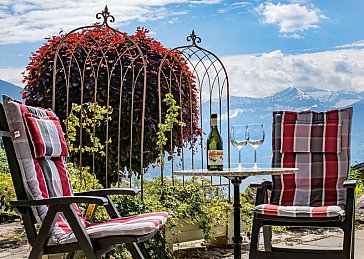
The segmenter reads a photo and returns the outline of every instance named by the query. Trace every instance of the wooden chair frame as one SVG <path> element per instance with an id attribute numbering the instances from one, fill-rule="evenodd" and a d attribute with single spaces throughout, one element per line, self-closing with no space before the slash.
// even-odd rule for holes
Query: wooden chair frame
<path id="1" fill-rule="evenodd" d="M 344 187 L 347 189 L 345 212 L 345 216 L 343 217 L 314 218 L 304 217 L 294 217 L 272 216 L 262 214 L 254 213 L 249 259 L 253 259 L 308 259 L 312 259 L 313 256 L 320 256 L 320 259 L 354 259 L 354 241 L 355 233 L 354 229 L 355 215 L 354 211 L 355 205 L 355 194 L 356 180 L 348 180 L 344 182 Z M 329 227 L 334 227 L 342 229 L 344 232 L 344 240 L 342 249 L 319 250 L 311 249 L 279 248 L 271 245 L 271 226 L 276 226 Z M 272 190 L 272 182 L 268 181 L 260 183 L 253 183 L 249 186 L 257 188 L 256 206 L 268 202 L 268 190 Z M 259 240 L 259 231 L 263 226 L 264 241 L 265 251 L 258 250 Z"/>
<path id="2" fill-rule="evenodd" d="M 14 133 L 10 132 L 2 103 L 0 106 L 0 135 L 2 137 L 10 169 L 15 190 L 18 200 L 9 202 L 20 213 L 29 243 L 32 247 L 29 258 L 33 259 L 37 258 L 41 258 L 43 254 L 68 253 L 67 258 L 74 258 L 76 251 L 83 250 L 88 259 L 95 259 L 113 249 L 120 244 L 125 243 L 133 258 L 144 258 L 137 245 L 137 243 L 150 239 L 156 232 L 144 235 L 132 235 L 128 236 L 124 235 L 98 238 L 90 238 L 72 206 L 73 203 L 83 203 L 94 204 L 105 207 L 109 215 L 112 219 L 121 217 L 109 195 L 136 195 L 138 191 L 130 188 L 110 189 L 105 189 L 76 193 L 72 196 L 51 198 L 39 200 L 32 200 L 28 198 L 22 179 L 20 168 L 12 141 Z M 63 213 L 74 233 L 78 241 L 65 244 L 50 243 L 49 240 L 57 218 L 59 213 Z M 35 225 L 37 224 L 31 206 L 48 205 L 48 212 L 41 227 L 37 233 Z"/>

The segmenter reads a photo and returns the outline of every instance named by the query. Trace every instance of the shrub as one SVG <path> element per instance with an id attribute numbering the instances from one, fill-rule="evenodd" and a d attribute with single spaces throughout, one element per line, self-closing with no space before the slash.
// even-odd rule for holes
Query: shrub
<path id="1" fill-rule="evenodd" d="M 9 202 L 16 199 L 15 191 L 14 189 L 12 180 L 5 151 L 1 146 L 0 148 L 0 223 L 5 220 L 7 220 L 13 218 L 16 214 L 11 206 Z"/>
<path id="2" fill-rule="evenodd" d="M 161 211 L 165 211 L 172 212 L 172 218 L 168 220 L 165 229 L 171 231 L 173 235 L 178 233 L 184 224 L 196 224 L 201 227 L 207 240 L 212 239 L 214 235 L 213 228 L 221 224 L 227 224 L 228 214 L 231 212 L 230 207 L 222 190 L 215 187 L 208 187 L 208 182 L 202 178 L 205 186 L 203 187 L 201 182 L 194 178 L 184 183 L 177 179 L 174 184 L 168 179 L 164 179 L 162 184 L 160 178 L 156 178 L 150 181 L 146 181 L 145 186 L 144 200 L 142 202 L 139 196 L 132 197 L 128 196 L 120 196 L 116 201 L 117 207 L 121 215 L 128 215 L 142 213 Z M 146 258 L 172 258 L 172 252 L 170 248 L 167 244 L 167 241 L 163 231 L 160 231 L 155 237 L 149 241 L 139 244 L 144 255 L 150 255 Z"/>
<path id="3" fill-rule="evenodd" d="M 245 224 L 248 231 L 247 235 L 250 237 L 250 232 L 252 228 L 253 219 L 254 213 L 253 214 L 253 209 L 255 205 L 255 196 L 252 192 L 250 188 L 247 188 L 245 192 L 241 192 L 240 194 L 241 212 L 241 219 Z"/>
<path id="4" fill-rule="evenodd" d="M 12 200 L 16 200 L 16 196 L 12 180 L 10 173 L 8 173 L 0 172 L 0 210 L 1 220 L 3 217 L 8 218 L 12 218 L 17 215 L 14 211 L 9 202 Z"/>
<path id="5" fill-rule="evenodd" d="M 9 173 L 10 171 L 8 164 L 8 163 L 5 151 L 4 149 L 0 147 L 0 172 L 3 173 Z"/>
<path id="6" fill-rule="evenodd" d="M 109 137 L 111 141 L 108 151 L 108 163 L 111 180 L 117 180 L 117 162 L 120 157 L 120 168 L 126 167 L 137 173 L 140 171 L 141 115 L 143 96 L 143 80 L 137 80 L 134 91 L 133 79 L 141 68 L 142 64 L 139 58 L 133 64 L 133 59 L 137 54 L 136 49 L 132 47 L 132 43 L 125 38 L 126 33 L 116 33 L 108 27 L 100 26 L 70 34 L 65 40 L 59 52 L 59 56 L 65 67 L 58 60 L 56 71 L 56 90 L 57 102 L 55 111 L 62 121 L 66 119 L 66 94 L 69 90 L 69 111 L 71 103 L 80 103 L 81 91 L 83 85 L 83 103 L 97 101 L 100 105 L 107 106 L 107 100 L 113 109 L 112 120 L 109 124 Z M 175 74 L 170 79 L 171 90 L 165 81 L 161 88 L 161 96 L 162 100 L 170 91 L 181 107 L 182 117 L 186 127 L 182 137 L 180 130 L 175 130 L 173 135 L 172 146 L 168 143 L 164 146 L 165 150 L 171 152 L 176 148 L 179 153 L 183 142 L 196 141 L 199 133 L 198 126 L 198 99 L 196 87 L 186 61 L 179 52 L 173 52 L 166 60 L 177 60 L 172 67 L 166 66 L 162 69 L 165 75 Z M 144 168 L 156 161 L 159 151 L 156 147 L 159 117 L 158 78 L 158 70 L 161 60 L 168 50 L 153 38 L 147 36 L 148 30 L 138 28 L 132 39 L 139 44 L 147 63 L 147 97 L 145 111 Z M 23 94 L 26 104 L 47 107 L 51 107 L 53 74 L 53 62 L 57 47 L 63 37 L 54 35 L 47 43 L 34 53 L 29 64 L 26 69 L 28 73 L 24 78 L 26 85 Z M 96 167 L 95 171 L 99 172 L 98 177 L 105 184 L 101 171 L 105 172 L 105 158 L 96 155 Z M 98 127 L 95 132 L 99 136 L 106 136 L 106 127 Z M 133 128 L 133 152 L 129 154 L 131 128 Z M 83 159 L 85 165 L 91 165 L 92 156 L 84 155 Z M 134 122 L 131 126 L 131 102 L 132 98 L 134 102 Z M 119 114 L 119 107 L 120 85 L 123 85 L 121 109 Z M 121 120 L 121 129 L 122 137 L 118 139 L 118 123 L 120 114 Z M 164 116 L 168 108 L 166 103 L 162 103 L 162 116 Z M 135 70 L 129 69 L 125 76 L 120 76 L 129 66 L 135 66 Z M 85 74 L 80 78 L 79 66 Z M 118 140 L 121 146 L 120 155 L 118 155 Z M 65 74 L 69 72 L 69 83 L 65 78 Z M 129 160 L 132 155 L 132 164 L 130 169 Z M 143 79 L 143 72 L 138 79 Z M 111 84 L 108 92 L 108 82 Z M 192 120 L 189 114 L 194 114 Z M 177 84 L 176 77 L 181 85 Z M 123 53 L 119 59 L 119 53 Z M 107 141 L 100 137 L 101 141 Z M 97 80 L 97 90 L 95 85 Z"/>
<path id="7" fill-rule="evenodd" d="M 357 182 L 357 185 L 355 190 L 355 194 L 356 198 L 359 198 L 363 193 L 364 195 L 364 179 L 362 179 L 361 174 L 362 173 L 358 170 L 354 170 L 356 169 L 351 168 L 349 173 L 349 177 L 347 178 L 358 181 Z"/>

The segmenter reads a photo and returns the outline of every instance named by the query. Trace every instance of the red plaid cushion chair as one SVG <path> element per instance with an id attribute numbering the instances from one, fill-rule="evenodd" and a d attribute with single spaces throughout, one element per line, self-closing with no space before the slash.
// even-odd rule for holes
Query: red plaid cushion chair
<path id="1" fill-rule="evenodd" d="M 349 258 L 353 250 L 352 239 L 354 232 L 352 231 L 354 194 L 355 183 L 347 181 L 350 157 L 350 136 L 352 116 L 352 108 L 320 112 L 307 111 L 301 112 L 279 111 L 273 113 L 272 147 L 273 151 L 272 167 L 294 167 L 299 168 L 299 173 L 292 175 L 272 176 L 273 185 L 267 182 L 260 184 L 253 184 L 254 187 L 258 187 L 256 206 L 254 210 L 254 222 L 251 247 L 250 258 L 265 258 L 265 256 L 278 256 L 273 258 L 308 258 L 314 253 L 321 253 L 326 256 L 329 251 L 299 251 L 291 249 L 285 250 L 267 246 L 268 251 L 257 251 L 259 228 L 266 225 L 340 227 L 345 231 L 344 250 L 334 251 L 326 258 Z M 273 189 L 268 203 L 266 189 Z"/>
<path id="2" fill-rule="evenodd" d="M 9 130 L 14 135 L 9 138 L 5 133 L 3 136 L 8 158 L 9 164 L 13 168 L 12 173 L 18 201 L 12 202 L 22 215 L 30 243 L 33 247 L 29 258 L 38 258 L 44 253 L 71 252 L 70 257 L 74 256 L 73 251 L 83 249 L 88 258 L 96 258 L 111 249 L 117 244 L 127 242 L 135 258 L 143 258 L 135 243 L 152 237 L 165 223 L 168 218 L 168 213 L 164 212 L 152 213 L 126 217 L 120 216 L 108 195 L 115 194 L 123 194 L 136 195 L 136 191 L 132 189 L 106 189 L 92 191 L 74 196 L 65 161 L 68 154 L 66 143 L 59 120 L 51 110 L 26 106 L 5 96 L 3 104 L 5 111 L 6 121 L 3 110 L 0 116 L 2 122 L 1 129 L 3 133 Z M 90 223 L 83 217 L 77 205 L 79 202 L 101 205 L 105 206 L 112 219 L 104 222 Z M 38 235 L 33 227 L 36 222 L 42 225 Z"/>

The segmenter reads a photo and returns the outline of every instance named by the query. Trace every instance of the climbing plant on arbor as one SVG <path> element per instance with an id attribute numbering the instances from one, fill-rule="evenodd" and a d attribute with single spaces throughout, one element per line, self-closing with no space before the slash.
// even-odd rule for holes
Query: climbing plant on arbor
<path id="1" fill-rule="evenodd" d="M 99 136 L 101 142 L 108 140 L 107 153 L 106 157 L 87 155 L 82 155 L 82 165 L 94 165 L 95 171 L 102 183 L 105 181 L 103 173 L 108 166 L 111 181 L 117 180 L 118 170 L 126 169 L 140 175 L 140 155 L 141 131 L 144 130 L 144 168 L 156 161 L 159 153 L 157 145 L 158 120 L 159 116 L 158 103 L 159 98 L 157 73 L 161 60 L 168 50 L 158 41 L 147 35 L 149 30 L 138 28 L 135 34 L 130 36 L 132 41 L 128 40 L 125 33 L 116 32 L 108 26 L 85 27 L 81 30 L 64 36 L 54 36 L 48 39 L 47 43 L 38 49 L 31 57 L 24 76 L 25 87 L 22 96 L 26 104 L 48 108 L 52 108 L 53 72 L 55 76 L 55 92 L 56 100 L 55 111 L 62 121 L 66 120 L 73 103 L 96 102 L 100 105 L 112 108 L 111 120 L 107 127 L 103 126 L 95 128 L 95 135 Z M 165 98 L 166 94 L 171 93 L 179 106 L 186 130 L 182 132 L 177 126 L 173 133 L 172 145 L 165 145 L 164 150 L 170 153 L 174 151 L 180 152 L 183 144 L 195 142 L 200 132 L 198 128 L 198 91 L 194 82 L 194 77 L 182 55 L 176 50 L 166 58 L 174 60 L 174 67 L 166 66 L 163 71 L 167 75 L 173 73 L 168 84 L 162 84 L 161 91 L 161 99 Z M 142 64 L 136 49 L 131 46 L 135 42 L 140 48 L 147 65 L 146 70 L 147 75 L 145 107 L 144 128 L 142 130 L 143 89 L 144 83 L 141 79 L 143 74 Z M 60 60 L 56 66 L 56 71 L 53 71 L 57 46 L 61 43 L 58 54 Z M 167 104 L 162 102 L 162 118 L 167 113 Z M 130 155 L 130 137 L 133 137 L 132 152 Z M 75 154 L 71 159 L 78 162 L 79 157 Z M 81 137 L 79 142 L 83 141 Z"/>

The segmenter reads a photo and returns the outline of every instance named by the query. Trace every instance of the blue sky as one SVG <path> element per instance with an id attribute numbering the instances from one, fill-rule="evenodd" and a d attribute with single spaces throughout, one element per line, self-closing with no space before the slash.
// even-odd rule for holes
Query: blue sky
<path id="1" fill-rule="evenodd" d="M 35 52 L 43 43 L 42 39 L 50 35 L 56 35 L 61 28 L 68 31 L 78 26 L 88 25 L 96 21 L 95 16 L 107 4 L 111 13 L 116 19 L 115 27 L 132 34 L 138 26 L 148 28 L 153 36 L 167 47 L 175 47 L 186 43 L 186 36 L 194 29 L 202 39 L 202 46 L 216 53 L 223 61 L 228 71 L 233 95 L 266 96 L 290 86 L 296 86 L 301 88 L 314 87 L 329 90 L 345 90 L 364 91 L 364 28 L 362 24 L 364 0 L 330 0 L 312 1 L 306 0 L 272 1 L 250 0 L 243 1 L 203 0 L 111 0 L 92 1 L 88 0 L 68 1 L 38 0 L 2 0 L 0 4 L 0 78 L 20 85 L 21 77 L 20 72 L 25 70 L 31 52 Z"/>

